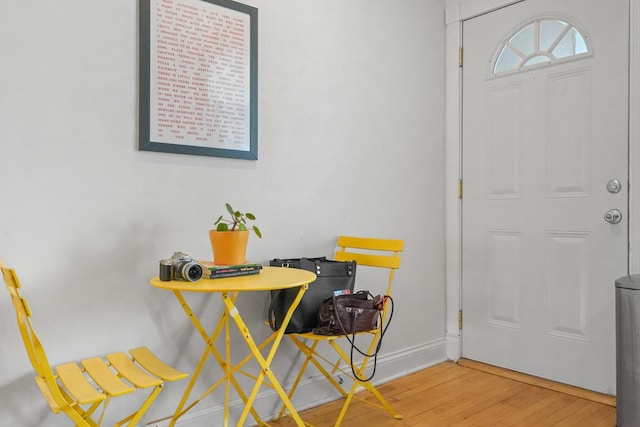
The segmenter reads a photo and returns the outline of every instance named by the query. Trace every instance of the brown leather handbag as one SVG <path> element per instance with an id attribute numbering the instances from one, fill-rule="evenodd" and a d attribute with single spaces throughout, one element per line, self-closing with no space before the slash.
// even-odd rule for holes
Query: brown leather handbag
<path id="1" fill-rule="evenodd" d="M 379 295 L 374 297 L 367 291 L 360 291 L 353 294 L 345 294 L 326 298 L 321 305 L 318 311 L 318 324 L 313 333 L 320 335 L 347 335 L 372 330 L 377 327 L 378 320 L 381 316 L 381 303 L 382 297 Z"/>
<path id="2" fill-rule="evenodd" d="M 312 331 L 319 335 L 344 335 L 348 340 L 351 346 L 350 358 L 352 372 L 355 378 L 362 382 L 371 380 L 375 374 L 377 359 L 382 343 L 382 339 L 390 323 L 393 313 L 393 301 L 390 296 L 373 296 L 369 291 L 360 291 L 354 294 L 335 295 L 324 300 L 318 312 L 318 326 Z M 382 329 L 373 354 L 367 354 L 355 345 L 355 333 L 374 330 L 380 326 Z M 373 371 L 369 377 L 363 378 L 356 373 L 353 364 L 353 357 L 354 349 L 364 356 L 374 358 Z M 381 326 L 382 312 L 387 301 L 391 301 L 390 313 L 385 326 Z"/>

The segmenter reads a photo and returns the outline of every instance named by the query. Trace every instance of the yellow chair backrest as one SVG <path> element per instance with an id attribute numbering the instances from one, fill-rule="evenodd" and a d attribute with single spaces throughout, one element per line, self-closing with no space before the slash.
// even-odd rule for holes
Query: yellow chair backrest
<path id="1" fill-rule="evenodd" d="M 396 239 L 387 239 L 369 238 L 346 236 L 339 236 L 337 242 L 337 248 L 334 258 L 339 261 L 346 261 L 355 260 L 358 266 L 366 266 L 382 268 L 387 268 L 390 270 L 386 294 L 391 295 L 391 287 L 395 272 L 400 266 L 401 261 L 400 252 L 402 252 L 404 247 L 404 241 Z"/>
<path id="2" fill-rule="evenodd" d="M 71 403 L 64 397 L 55 379 L 55 376 L 47 358 L 40 340 L 33 327 L 31 320 L 32 313 L 27 300 L 20 293 L 20 283 L 14 269 L 9 268 L 5 266 L 4 262 L 0 259 L 0 267 L 5 284 L 10 295 L 15 309 L 20 334 L 30 361 L 39 378 L 45 380 L 37 382 L 39 387 L 46 386 L 47 390 L 42 390 L 44 395 L 52 399 L 56 404 L 51 406 L 65 407 Z"/>

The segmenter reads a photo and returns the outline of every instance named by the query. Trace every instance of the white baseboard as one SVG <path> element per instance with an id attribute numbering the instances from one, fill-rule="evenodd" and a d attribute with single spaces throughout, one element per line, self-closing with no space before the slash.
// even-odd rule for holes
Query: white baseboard
<path id="1" fill-rule="evenodd" d="M 442 339 L 399 351 L 382 355 L 378 358 L 376 374 L 373 383 L 379 385 L 429 367 L 447 360 L 447 339 Z M 341 396 L 324 378 L 316 369 L 310 366 L 308 372 L 311 376 L 306 377 L 300 382 L 292 403 L 299 412 L 337 399 Z M 175 426 L 182 427 L 200 427 L 211 426 L 213 420 L 223 420 L 224 414 L 224 409 L 221 405 L 199 408 L 195 408 L 179 419 Z M 276 392 L 271 389 L 265 387 L 257 394 L 254 407 L 266 423 L 278 414 L 281 404 Z M 235 425 L 244 405 L 241 398 L 237 397 L 230 402 L 229 414 L 229 425 Z M 169 420 L 153 423 L 153 427 L 165 427 L 169 425 Z M 256 425 L 250 414 L 247 420 L 247 425 Z M 288 390 L 292 384 L 286 384 L 284 388 Z"/>
<path id="2" fill-rule="evenodd" d="M 446 333 L 446 350 L 448 359 L 449 359 L 455 362 L 460 358 L 462 354 L 462 350 L 461 345 L 462 345 L 460 333 L 451 334 L 453 333 Z"/>

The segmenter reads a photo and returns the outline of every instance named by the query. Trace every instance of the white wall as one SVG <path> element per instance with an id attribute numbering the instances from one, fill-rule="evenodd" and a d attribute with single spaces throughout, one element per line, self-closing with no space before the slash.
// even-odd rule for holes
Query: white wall
<path id="1" fill-rule="evenodd" d="M 137 151 L 138 10 L 135 0 L 9 2 L 0 7 L 0 180 L 4 192 L 0 220 L 0 257 L 16 269 L 35 313 L 34 321 L 53 364 L 144 344 L 181 369 L 193 371 L 203 346 L 172 294 L 151 288 L 147 280 L 157 273 L 158 260 L 179 249 L 199 258 L 211 257 L 207 232 L 227 201 L 236 208 L 255 212 L 264 237 L 250 240 L 249 258 L 263 263 L 274 257 L 330 255 L 338 233 L 406 239 L 402 268 L 396 277 L 396 312 L 379 363 L 376 380 L 382 382 L 440 361 L 445 357 L 444 68 L 444 0 L 245 1 L 259 9 L 259 161 L 250 161 Z M 33 374 L 19 337 L 8 297 L 0 297 L 0 427 L 67 426 L 66 418 L 50 414 L 31 378 Z M 268 302 L 268 293 L 242 296 L 240 302 L 258 340 L 270 332 L 262 323 Z M 216 425 L 223 400 L 217 393 L 203 401 L 180 425 Z M 170 384 L 144 422 L 170 415 L 187 384 Z M 314 378 L 305 381 L 295 405 L 305 407 L 333 397 Z M 290 343 L 284 343 L 274 369 L 285 385 L 291 381 L 290 366 L 300 360 Z M 190 300 L 206 321 L 213 322 L 222 305 L 216 296 L 192 295 Z M 273 412 L 273 395 L 267 389 L 258 396 L 264 416 Z M 111 414 L 127 404 L 114 401 L 107 412 Z"/>

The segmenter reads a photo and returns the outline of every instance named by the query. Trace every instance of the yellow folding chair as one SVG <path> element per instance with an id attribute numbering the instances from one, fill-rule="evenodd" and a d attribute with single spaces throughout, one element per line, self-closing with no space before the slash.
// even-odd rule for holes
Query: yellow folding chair
<path id="1" fill-rule="evenodd" d="M 20 293 L 20 283 L 14 270 L 6 267 L 0 259 L 2 275 L 16 312 L 18 325 L 29 359 L 36 373 L 35 381 L 53 413 L 65 413 L 77 426 L 94 427 L 101 425 L 105 411 L 111 398 L 132 393 L 138 389 L 149 389 L 150 393 L 139 409 L 118 422 L 113 426 L 121 426 L 128 422 L 127 426 L 135 426 L 162 390 L 165 381 L 169 382 L 187 378 L 188 374 L 177 370 L 160 361 L 146 346 L 129 350 L 129 354 L 122 352 L 112 353 L 102 357 L 95 357 L 76 362 L 65 363 L 52 368 L 49 363 L 42 345 L 33 327 L 31 320 L 32 313 L 26 299 Z M 102 410 L 98 420 L 92 418 L 102 404 Z"/>
<path id="2" fill-rule="evenodd" d="M 371 356 L 365 356 L 359 366 L 354 365 L 352 370 L 350 357 L 339 344 L 339 339 L 346 339 L 344 335 L 325 336 L 307 332 L 287 335 L 305 356 L 299 372 L 289 392 L 288 398 L 292 398 L 310 362 L 314 365 L 339 392 L 345 400 L 334 426 L 340 426 L 351 402 L 354 398 L 385 410 L 396 419 L 402 419 L 402 415 L 398 414 L 370 381 L 362 381 L 366 378 L 365 371 Z M 403 249 L 404 241 L 400 240 L 339 236 L 337 242 L 337 250 L 333 259 L 341 261 L 348 261 L 355 260 L 359 271 L 363 266 L 388 270 L 388 281 L 385 295 L 391 295 L 392 285 L 395 272 L 400 266 L 401 259 L 399 254 Z M 356 336 L 369 335 L 371 339 L 366 355 L 372 355 L 381 336 L 391 305 L 387 303 L 382 314 L 382 322 L 373 330 L 356 334 Z M 320 342 L 327 342 L 339 356 L 337 362 L 331 361 L 318 352 L 317 348 Z M 337 372 L 351 378 L 353 382 L 348 393 L 334 378 Z M 376 400 L 364 399 L 355 394 L 362 388 L 366 389 L 375 396 Z M 280 418 L 285 415 L 287 409 L 283 406 L 276 419 Z"/>

